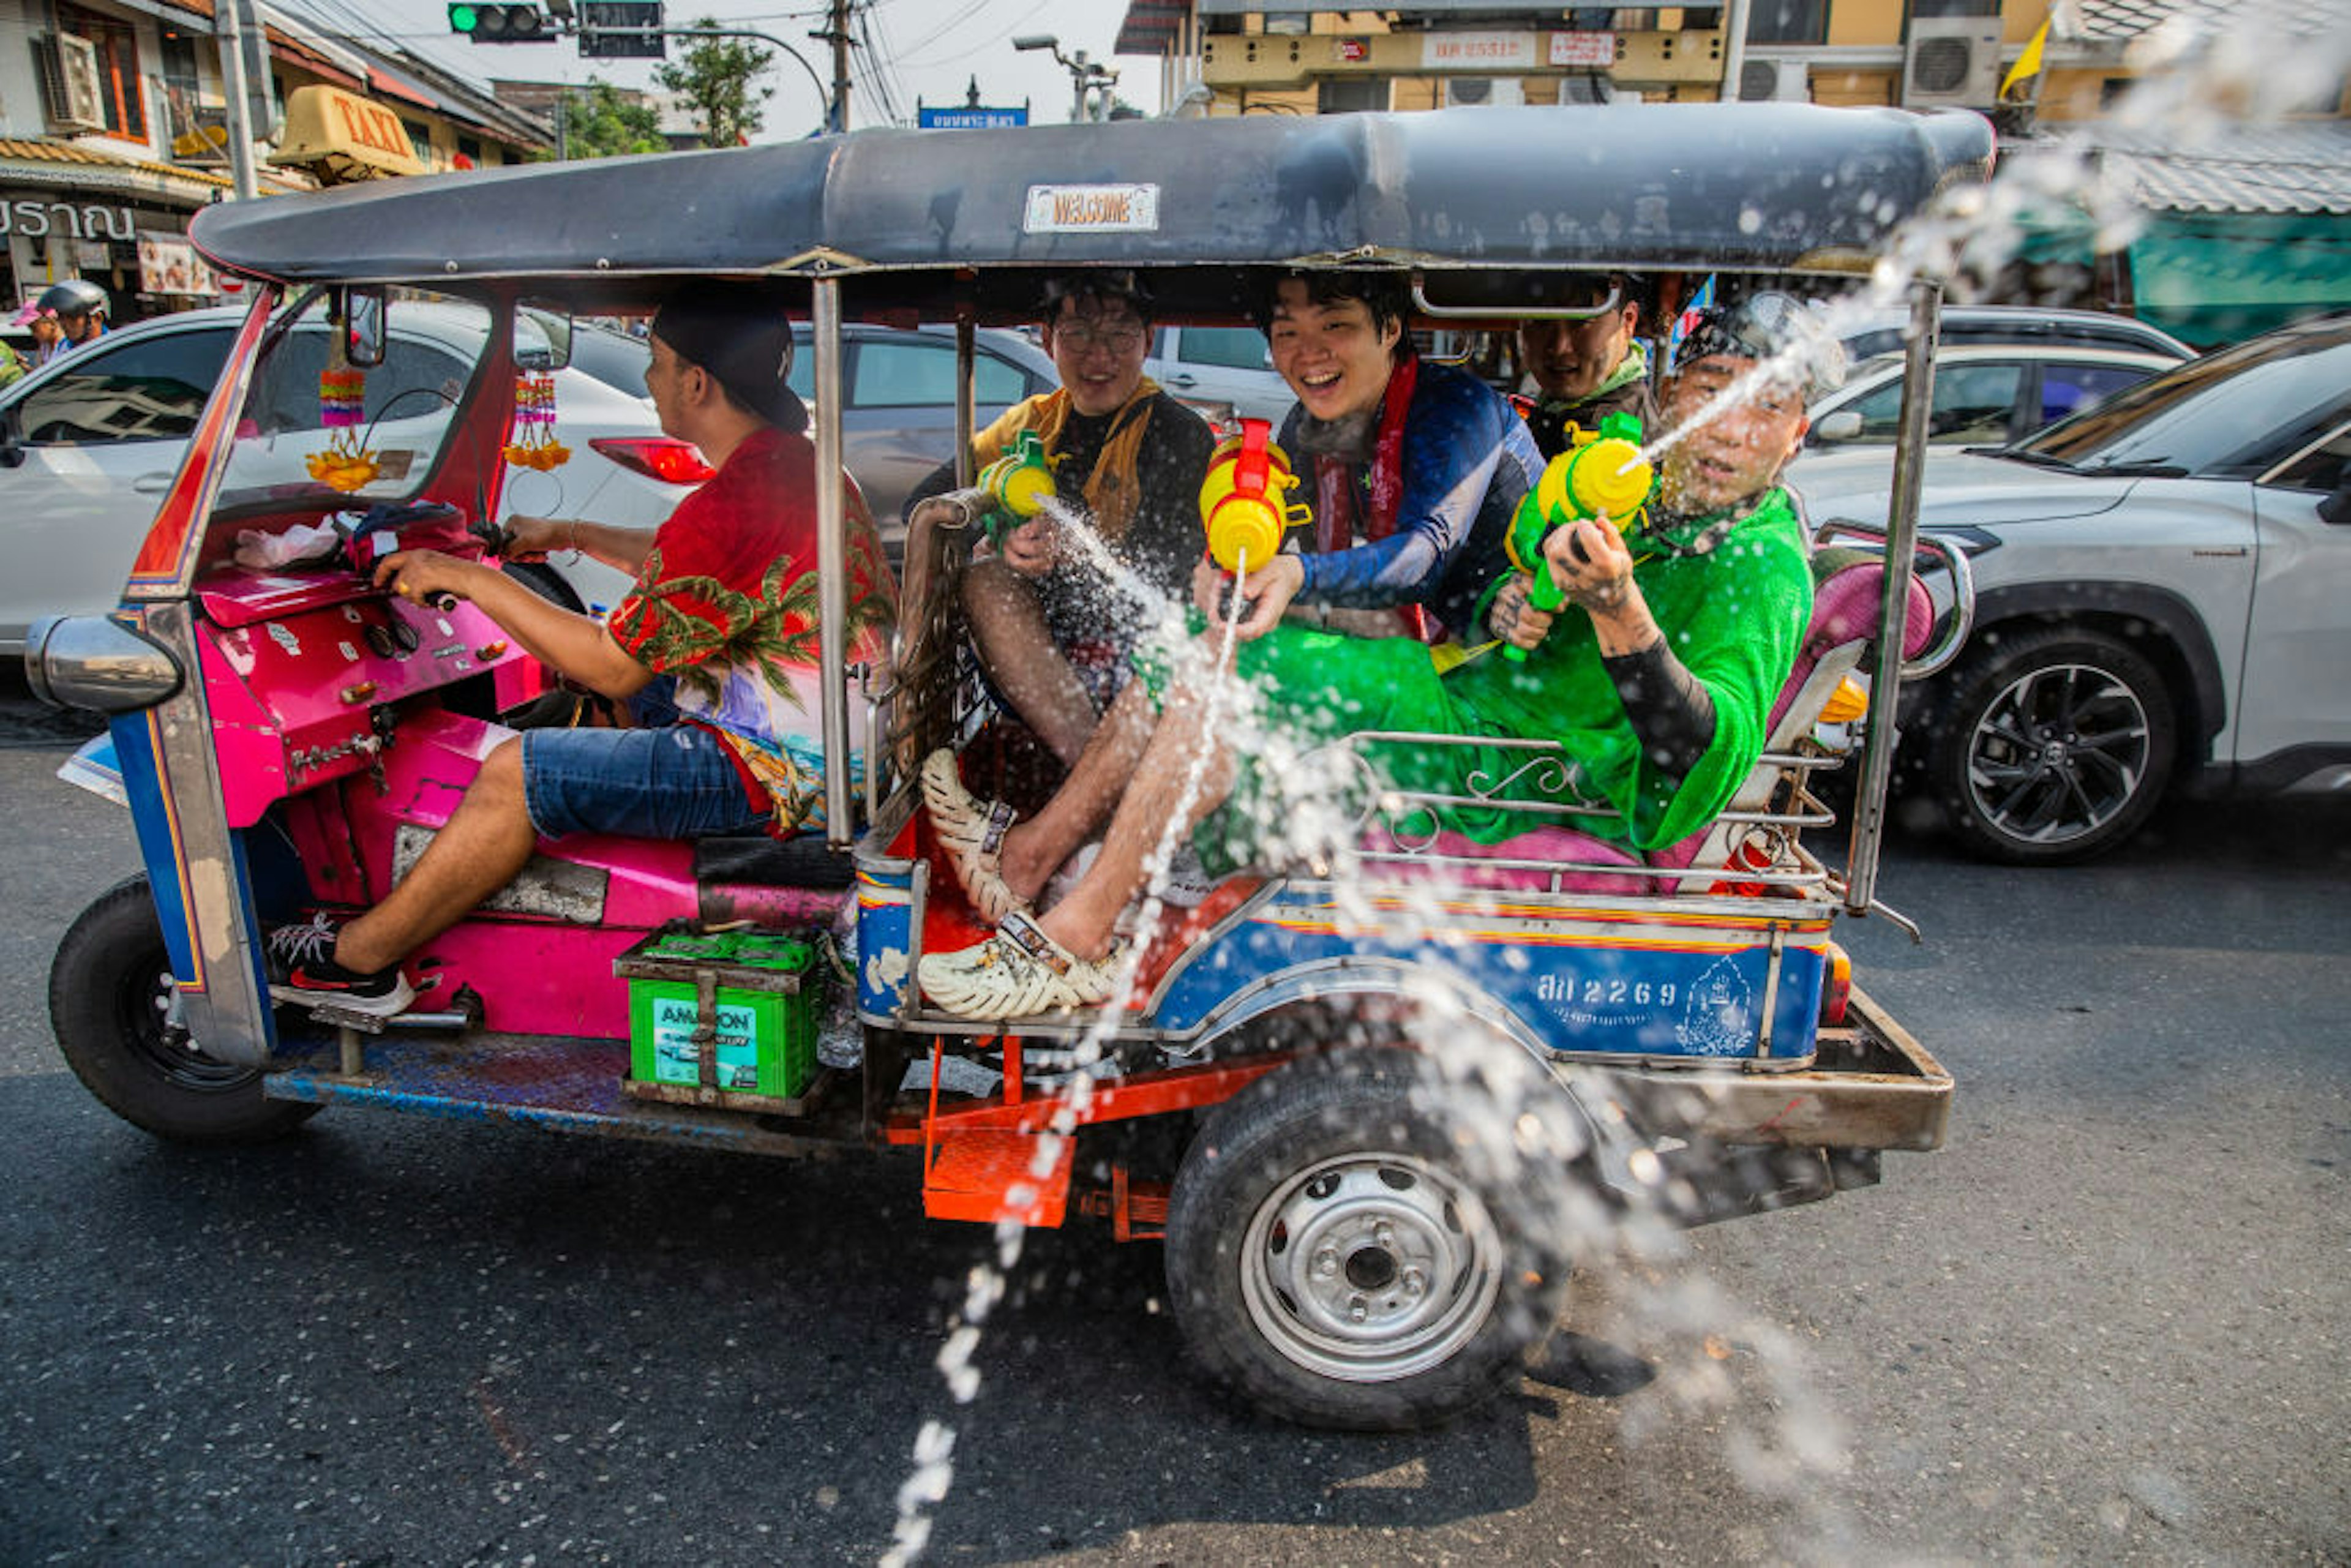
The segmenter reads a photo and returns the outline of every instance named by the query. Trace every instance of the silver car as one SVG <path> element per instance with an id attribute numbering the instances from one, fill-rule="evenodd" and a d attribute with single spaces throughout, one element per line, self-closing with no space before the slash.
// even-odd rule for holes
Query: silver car
<path id="1" fill-rule="evenodd" d="M 0 576 L 0 654 L 21 654 L 31 624 L 49 615 L 99 613 L 116 605 L 131 560 L 178 469 L 246 311 L 231 307 L 186 311 L 120 328 L 0 391 L 0 538 L 9 566 Z M 584 325 L 574 328 L 575 364 L 555 373 L 559 437 L 573 451 L 569 462 L 550 471 L 514 469 L 502 487 L 500 511 L 587 517 L 629 526 L 656 526 L 708 471 L 692 447 L 663 435 L 642 384 L 644 345 Z M 403 300 L 392 314 L 384 363 L 367 374 L 370 440 L 392 450 L 409 424 L 437 423 L 478 362 L 489 318 L 480 309 Z M 323 444 L 316 378 L 326 354 L 327 323 L 315 313 L 293 329 L 296 340 L 271 361 L 284 373 L 250 401 L 230 473 L 234 486 L 305 485 L 304 459 Z M 549 596 L 582 609 L 616 602 L 627 585 L 625 575 L 583 558 L 570 564 L 513 568 Z M 382 481 L 387 493 L 404 488 L 404 471 Z"/>
<path id="2" fill-rule="evenodd" d="M 2337 315 L 2282 330 L 2181 365 L 2013 445 L 1929 453 L 1923 483 L 1922 526 L 1960 542 L 1971 557 L 1979 598 L 1976 628 L 1964 658 L 1914 695 L 1905 730 L 1923 784 L 1959 838 L 1977 853 L 2018 864 L 2080 861 L 2112 849 L 2133 835 L 2174 781 L 2206 792 L 2343 789 L 2351 779 L 2351 316 Z M 1826 458 L 1809 466 L 1801 487 L 1813 520 L 1885 517 L 1889 483 L 1883 462 Z"/>

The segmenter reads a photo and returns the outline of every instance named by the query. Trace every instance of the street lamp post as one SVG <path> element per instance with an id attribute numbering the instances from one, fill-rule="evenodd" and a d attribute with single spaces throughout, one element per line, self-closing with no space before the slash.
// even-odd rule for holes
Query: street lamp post
<path id="1" fill-rule="evenodd" d="M 1032 35 L 1015 37 L 1011 42 L 1017 51 L 1048 50 L 1071 76 L 1074 89 L 1072 121 L 1108 120 L 1118 71 L 1090 60 L 1085 50 L 1077 51 L 1073 57 L 1062 54 L 1056 35 Z M 1095 105 L 1090 109 L 1090 96 Z"/>

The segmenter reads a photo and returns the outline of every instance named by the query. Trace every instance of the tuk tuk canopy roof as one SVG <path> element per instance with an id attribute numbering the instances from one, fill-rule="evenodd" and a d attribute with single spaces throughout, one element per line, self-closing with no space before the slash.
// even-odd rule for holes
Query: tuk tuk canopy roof
<path id="1" fill-rule="evenodd" d="M 1115 266 L 1167 271 L 1348 264 L 1416 266 L 1429 273 L 1555 268 L 1764 271 L 1853 270 L 1943 186 L 1984 178 L 1993 154 L 1991 126 L 1974 114 L 1738 103 L 1715 105 L 1574 106 L 1085 124 L 1008 131 L 871 131 L 793 143 L 458 172 L 208 207 L 194 219 L 193 240 L 219 267 L 281 282 L 400 282 L 446 287 L 467 280 L 577 278 L 580 298 L 638 274 L 822 276 Z"/>

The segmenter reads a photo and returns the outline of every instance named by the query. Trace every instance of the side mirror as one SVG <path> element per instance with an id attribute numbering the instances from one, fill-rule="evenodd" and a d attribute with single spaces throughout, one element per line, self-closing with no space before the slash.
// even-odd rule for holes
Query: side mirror
<path id="1" fill-rule="evenodd" d="M 386 293 L 381 287 L 339 287 L 329 305 L 329 319 L 342 331 L 345 358 L 351 366 L 364 369 L 381 366 L 384 361 L 388 304 Z"/>
<path id="2" fill-rule="evenodd" d="M 570 314 L 562 308 L 526 301 L 517 308 L 515 320 L 515 350 L 517 365 L 525 371 L 549 371 L 564 369 L 570 363 L 573 323 Z"/>
<path id="3" fill-rule="evenodd" d="M 11 469 L 23 465 L 26 456 L 21 439 L 18 409 L 12 405 L 0 414 L 0 468 Z"/>
<path id="4" fill-rule="evenodd" d="M 1841 410 L 1825 416 L 1813 424 L 1806 444 L 1815 445 L 1830 445 L 1854 441 L 1863 434 L 1864 422 L 1862 414 L 1855 410 Z"/>
<path id="5" fill-rule="evenodd" d="M 2316 513 L 2322 521 L 2333 526 L 2351 526 L 2351 476 L 2346 476 L 2346 481 L 2317 504 Z M 0 449 L 0 461 L 9 462 L 10 465 L 21 461 L 21 454 L 11 460 L 6 455 L 7 449 Z"/>

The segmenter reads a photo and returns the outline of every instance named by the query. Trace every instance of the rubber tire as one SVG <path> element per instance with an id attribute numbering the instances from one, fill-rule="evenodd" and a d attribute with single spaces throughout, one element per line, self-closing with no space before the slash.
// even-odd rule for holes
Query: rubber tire
<path id="1" fill-rule="evenodd" d="M 160 1137 L 181 1143 L 218 1145 L 253 1144 L 281 1137 L 318 1111 L 319 1106 L 264 1099 L 261 1071 L 218 1062 L 190 1047 L 172 1047 L 163 1038 L 157 1004 L 169 961 L 148 881 L 140 874 L 107 891 L 77 918 L 60 942 L 48 979 L 52 1025 L 69 1067 L 92 1094 L 123 1119 Z"/>
<path id="2" fill-rule="evenodd" d="M 2137 831 L 2158 805 L 2171 777 L 2177 748 L 2178 718 L 2173 699 L 2159 672 L 2145 655 L 2112 634 L 2089 628 L 2053 626 L 2009 632 L 1966 658 L 1954 673 L 1933 713 L 1927 760 L 1927 782 L 1953 835 L 1971 854 L 1998 862 L 2021 865 L 2053 865 L 2087 861 L 2114 850 Z M 2068 664 L 2081 664 L 2126 687 L 2147 717 L 2145 760 L 2122 807 L 2094 826 L 2052 841 L 2023 838 L 1989 815 L 1970 787 L 1970 752 L 1976 728 L 2007 689 L 2033 674 Z"/>
<path id="3" fill-rule="evenodd" d="M 1478 1407 L 1519 1379 L 1523 1354 L 1548 1335 L 1560 1310 L 1568 1274 L 1564 1259 L 1530 1244 L 1544 1208 L 1539 1194 L 1567 1172 L 1529 1173 L 1522 1184 L 1475 1182 L 1461 1171 L 1452 1131 L 1457 1114 L 1475 1114 L 1472 1092 L 1441 1082 L 1426 1060 L 1402 1050 L 1351 1050 L 1308 1057 L 1255 1082 L 1216 1112 L 1186 1153 L 1174 1184 L 1166 1226 L 1165 1269 L 1173 1314 L 1199 1365 L 1267 1413 L 1306 1426 L 1353 1430 L 1409 1430 L 1440 1424 Z M 1253 1215 L 1301 1171 L 1371 1149 L 1419 1155 L 1475 1193 L 1493 1218 L 1499 1243 L 1499 1291 L 1473 1337 L 1438 1364 L 1388 1382 L 1355 1382 L 1320 1373 L 1284 1355 L 1252 1322 L 1243 1293 L 1241 1255 Z"/>

